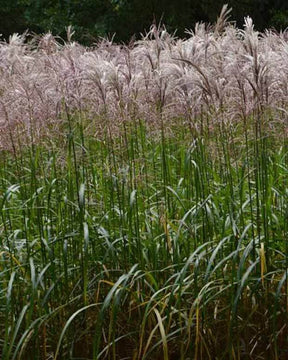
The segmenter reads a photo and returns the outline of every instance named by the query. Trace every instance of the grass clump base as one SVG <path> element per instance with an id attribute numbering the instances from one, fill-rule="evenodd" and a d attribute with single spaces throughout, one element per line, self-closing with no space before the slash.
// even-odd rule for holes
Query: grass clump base
<path id="1" fill-rule="evenodd" d="M 124 123 L 119 136 L 113 136 L 107 127 L 102 139 L 88 136 L 78 119 L 72 118 L 60 143 L 37 144 L 13 153 L 3 152 L 1 158 L 1 262 L 0 266 L 1 298 L 1 359 L 105 359 L 230 359 L 258 358 L 285 359 L 287 344 L 287 144 L 284 139 L 256 134 L 254 119 L 249 119 L 246 130 L 246 144 L 239 140 L 244 128 L 220 127 L 216 130 L 196 134 L 178 126 L 176 131 L 160 129 L 160 137 L 153 136 L 153 131 L 142 122 Z"/>

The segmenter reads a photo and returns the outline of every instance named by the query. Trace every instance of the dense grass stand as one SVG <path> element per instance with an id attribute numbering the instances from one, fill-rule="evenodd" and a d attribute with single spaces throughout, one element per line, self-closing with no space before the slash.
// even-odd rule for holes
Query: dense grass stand
<path id="1" fill-rule="evenodd" d="M 250 18 L 245 19 L 245 30 L 239 30 L 227 22 L 225 9 L 214 28 L 198 24 L 187 40 L 176 39 L 154 26 L 144 39 L 130 47 L 120 46 L 104 41 L 88 49 L 72 42 L 60 44 L 48 33 L 37 42 L 25 43 L 23 37 L 14 35 L 7 44 L 0 45 L 0 281 L 0 351 L 2 360 L 31 359 L 131 359 L 136 360 L 175 359 L 286 359 L 288 346 L 287 290 L 288 240 L 288 162 L 287 133 L 288 33 L 256 33 Z"/>

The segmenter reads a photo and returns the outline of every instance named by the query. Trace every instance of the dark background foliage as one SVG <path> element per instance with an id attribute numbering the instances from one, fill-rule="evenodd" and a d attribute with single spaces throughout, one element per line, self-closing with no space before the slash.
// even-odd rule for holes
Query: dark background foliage
<path id="1" fill-rule="evenodd" d="M 168 30 L 172 32 L 177 30 L 177 36 L 183 36 L 186 29 L 192 29 L 197 21 L 201 21 L 213 23 L 220 11 L 224 2 L 212 0 L 81 0 L 0 0 L 0 14 L 1 18 L 0 29 L 3 38 L 8 39 L 9 35 L 15 32 L 22 33 L 28 28 L 30 32 L 41 33 L 50 31 L 61 36 L 65 36 L 65 27 L 72 24 L 76 31 L 75 38 L 85 44 L 91 43 L 100 36 L 111 36 L 116 33 L 114 40 L 127 42 L 135 33 L 137 38 L 140 32 L 147 30 L 154 21 L 158 25 L 160 21 L 165 24 Z M 253 19 L 256 29 L 261 31 L 269 27 L 273 27 L 277 30 L 284 30 L 288 25 L 288 0 L 230 0 L 228 5 L 233 8 L 231 19 L 235 20 L 239 27 L 243 26 L 244 16 L 250 15 Z"/>

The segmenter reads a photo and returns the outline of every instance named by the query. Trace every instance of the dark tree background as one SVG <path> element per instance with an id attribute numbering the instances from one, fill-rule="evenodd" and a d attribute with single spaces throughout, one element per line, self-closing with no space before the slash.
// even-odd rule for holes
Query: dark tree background
<path id="1" fill-rule="evenodd" d="M 192 29 L 197 21 L 203 21 L 213 23 L 216 19 L 223 5 L 227 1 L 219 2 L 212 0 L 0 0 L 0 14 L 1 18 L 0 33 L 6 39 L 14 32 L 23 33 L 27 28 L 30 32 L 43 33 L 48 31 L 65 37 L 65 29 L 68 25 L 72 25 L 76 31 L 75 38 L 84 44 L 88 44 L 96 40 L 100 36 L 111 36 L 115 34 L 115 41 L 128 41 L 134 34 L 139 37 L 139 33 L 149 29 L 150 25 L 154 22 L 158 25 L 160 21 L 165 24 L 168 30 L 172 32 L 177 30 L 177 36 L 183 36 L 186 28 Z M 233 8 L 231 19 L 236 21 L 240 28 L 243 24 L 244 16 L 250 15 L 253 19 L 256 27 L 260 31 L 272 26 L 277 30 L 284 30 L 288 25 L 288 0 L 229 0 L 228 5 Z"/>

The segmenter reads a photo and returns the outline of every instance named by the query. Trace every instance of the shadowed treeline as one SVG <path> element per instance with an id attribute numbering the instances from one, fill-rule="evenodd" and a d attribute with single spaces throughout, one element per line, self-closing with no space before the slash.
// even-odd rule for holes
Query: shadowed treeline
<path id="1" fill-rule="evenodd" d="M 65 27 L 72 25 L 76 28 L 76 39 L 85 44 L 90 44 L 99 36 L 111 36 L 116 33 L 115 40 L 128 42 L 134 34 L 139 38 L 139 33 L 149 29 L 151 23 L 164 23 L 171 34 L 177 29 L 177 36 L 183 36 L 186 28 L 190 29 L 194 27 L 196 22 L 202 21 L 213 23 L 224 3 L 212 0 L 106 0 L 63 0 L 59 1 L 33 0 L 14 0 L 8 1 L 0 0 L 0 14 L 1 18 L 0 31 L 6 39 L 14 32 L 22 33 L 28 28 L 30 32 L 43 33 L 50 31 L 55 35 L 65 36 Z M 228 5 L 233 8 L 232 16 L 238 27 L 242 27 L 244 17 L 251 16 L 255 23 L 257 30 L 262 31 L 266 28 L 274 27 L 278 30 L 284 30 L 288 25 L 288 2 L 284 0 L 248 0 L 242 1 L 230 0 Z"/>

